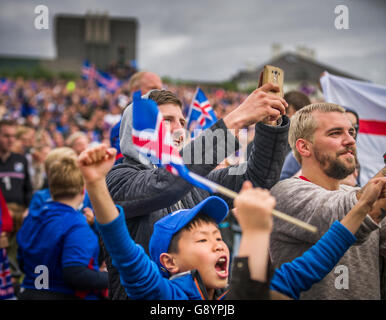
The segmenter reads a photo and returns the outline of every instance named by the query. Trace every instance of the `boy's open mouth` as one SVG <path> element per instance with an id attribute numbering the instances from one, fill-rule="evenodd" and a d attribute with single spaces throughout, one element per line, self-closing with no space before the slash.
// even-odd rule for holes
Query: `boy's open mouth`
<path id="1" fill-rule="evenodd" d="M 228 277 L 227 259 L 227 257 L 225 256 L 221 256 L 217 261 L 215 265 L 215 269 L 217 274 L 220 278 L 224 278 L 224 279 Z"/>

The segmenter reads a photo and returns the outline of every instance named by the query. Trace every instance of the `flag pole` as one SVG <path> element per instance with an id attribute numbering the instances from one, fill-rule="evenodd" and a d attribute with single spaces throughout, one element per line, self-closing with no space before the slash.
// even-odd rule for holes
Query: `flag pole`
<path id="1" fill-rule="evenodd" d="M 239 194 L 235 192 L 207 179 L 192 172 L 189 172 L 189 174 L 192 178 L 197 180 L 209 188 L 214 192 L 220 193 L 234 200 L 237 196 Z M 291 223 L 300 227 L 313 233 L 317 233 L 317 228 L 307 223 L 296 218 L 292 217 L 277 210 L 273 209 L 271 214 L 276 217 Z"/>
<path id="2" fill-rule="evenodd" d="M 190 119 L 192 111 L 193 103 L 198 91 L 199 87 L 197 86 L 194 94 L 190 105 L 189 108 L 189 112 L 186 118 L 186 123 L 189 124 Z"/>

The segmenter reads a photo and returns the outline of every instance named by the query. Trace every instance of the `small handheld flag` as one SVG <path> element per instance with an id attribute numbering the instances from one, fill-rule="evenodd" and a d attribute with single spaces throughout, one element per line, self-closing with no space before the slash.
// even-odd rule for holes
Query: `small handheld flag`
<path id="1" fill-rule="evenodd" d="M 201 88 L 197 88 L 194 97 L 190 106 L 188 114 L 187 128 L 191 133 L 196 129 L 201 129 L 203 130 L 209 127 L 216 122 L 217 122 L 217 118 L 215 113 L 207 98 Z"/>

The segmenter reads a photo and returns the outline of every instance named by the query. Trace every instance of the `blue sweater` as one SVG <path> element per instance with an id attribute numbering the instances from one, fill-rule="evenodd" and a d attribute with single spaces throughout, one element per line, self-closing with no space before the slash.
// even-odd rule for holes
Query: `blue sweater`
<path id="1" fill-rule="evenodd" d="M 107 224 L 99 224 L 96 220 L 96 225 L 100 232 L 107 250 L 111 256 L 113 265 L 118 269 L 121 278 L 121 282 L 125 289 L 130 299 L 168 300 L 194 300 L 203 298 L 202 293 L 192 273 L 186 273 L 171 280 L 164 277 L 158 267 L 146 254 L 143 248 L 135 243 L 130 236 L 125 223 L 124 213 L 121 207 L 117 206 L 120 212 L 119 217 Z M 300 257 L 289 263 L 284 264 L 276 270 L 271 281 L 271 289 L 285 294 L 294 299 L 298 299 L 300 292 L 307 290 L 315 283 L 324 278 L 338 262 L 347 250 L 356 240 L 355 236 L 337 220 L 325 235 L 312 247 Z"/>

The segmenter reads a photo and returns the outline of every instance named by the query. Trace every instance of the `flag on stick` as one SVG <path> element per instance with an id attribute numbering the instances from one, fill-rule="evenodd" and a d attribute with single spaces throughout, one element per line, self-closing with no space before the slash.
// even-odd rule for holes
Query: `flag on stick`
<path id="1" fill-rule="evenodd" d="M 198 129 L 202 129 L 203 130 L 209 127 L 216 122 L 217 122 L 217 118 L 215 113 L 207 98 L 201 88 L 197 88 L 194 97 L 190 106 L 187 119 L 187 127 L 188 131 L 193 132 Z"/>

